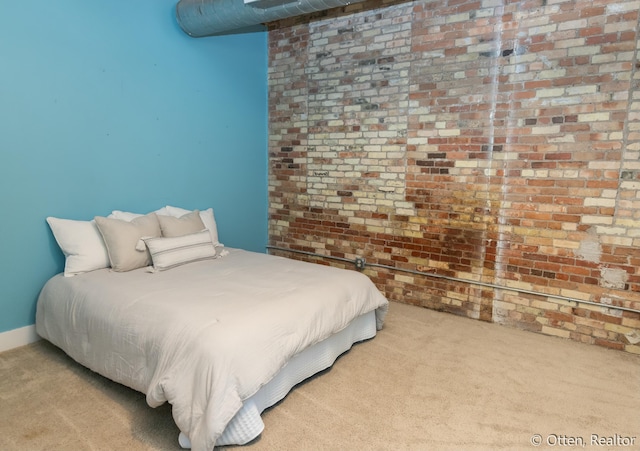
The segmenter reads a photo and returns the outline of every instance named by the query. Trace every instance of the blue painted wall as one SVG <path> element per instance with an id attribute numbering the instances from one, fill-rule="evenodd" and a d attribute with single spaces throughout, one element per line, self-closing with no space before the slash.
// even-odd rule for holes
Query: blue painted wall
<path id="1" fill-rule="evenodd" d="M 173 18 L 176 0 L 120 0 L 98 1 L 64 0 L 33 0 L 3 3 L 0 24 L 0 333 L 33 324 L 37 296 L 46 279 L 63 269 L 63 257 L 44 219 L 48 216 L 86 220 L 118 209 L 144 213 L 168 204 L 188 208 L 214 208 L 221 240 L 224 244 L 263 252 L 267 239 L 267 35 L 263 32 L 194 39 L 183 33 Z"/>

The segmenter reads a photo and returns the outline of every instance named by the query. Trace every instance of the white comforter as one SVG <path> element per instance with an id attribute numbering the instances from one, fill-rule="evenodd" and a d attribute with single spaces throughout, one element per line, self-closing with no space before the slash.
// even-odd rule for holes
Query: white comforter
<path id="1" fill-rule="evenodd" d="M 219 259 L 189 264 L 163 272 L 151 273 L 143 269 L 122 273 L 100 270 L 73 277 L 55 276 L 47 282 L 38 299 L 36 326 L 38 334 L 61 348 L 80 363 L 109 378 L 146 394 L 148 405 L 155 407 L 170 401 L 176 425 L 190 438 L 193 451 L 212 450 L 217 439 L 245 400 L 271 379 L 293 355 L 343 329 L 357 316 L 376 310 L 378 329 L 382 326 L 388 303 L 372 282 L 361 273 L 231 248 L 229 255 Z"/>

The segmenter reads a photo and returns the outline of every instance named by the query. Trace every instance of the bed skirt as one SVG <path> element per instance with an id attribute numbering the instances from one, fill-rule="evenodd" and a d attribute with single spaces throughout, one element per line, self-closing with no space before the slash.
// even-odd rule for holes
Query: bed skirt
<path id="1" fill-rule="evenodd" d="M 246 400 L 241 409 L 230 422 L 216 443 L 216 446 L 233 445 L 243 445 L 255 439 L 263 432 L 264 424 L 260 416 L 264 410 L 282 400 L 294 386 L 315 374 L 331 366 L 339 356 L 351 348 L 354 343 L 372 338 L 376 335 L 376 323 L 375 312 L 372 311 L 353 320 L 345 329 L 310 347 L 293 357 L 281 371 L 270 381 L 251 397 Z M 179 434 L 179 444 L 184 448 L 190 448 L 190 441 L 184 433 Z"/>

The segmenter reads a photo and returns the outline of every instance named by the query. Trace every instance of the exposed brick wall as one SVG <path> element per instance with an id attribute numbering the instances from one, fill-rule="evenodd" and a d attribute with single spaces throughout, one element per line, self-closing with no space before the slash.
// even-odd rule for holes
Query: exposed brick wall
<path id="1" fill-rule="evenodd" d="M 640 354 L 640 346 L 630 343 L 629 334 L 640 333 L 640 314 L 599 306 L 615 305 L 640 311 L 640 38 L 638 31 L 640 1 L 534 0 L 454 0 L 406 2 L 371 0 L 362 4 L 271 24 L 269 34 L 269 107 L 270 111 L 269 238 L 270 245 L 344 258 L 365 257 L 370 265 L 365 271 L 390 299 Z M 320 261 L 316 258 L 288 254 L 292 257 Z M 390 266 L 408 271 L 391 270 L 374 265 Z M 326 260 L 321 263 L 343 265 L 340 261 Z"/>

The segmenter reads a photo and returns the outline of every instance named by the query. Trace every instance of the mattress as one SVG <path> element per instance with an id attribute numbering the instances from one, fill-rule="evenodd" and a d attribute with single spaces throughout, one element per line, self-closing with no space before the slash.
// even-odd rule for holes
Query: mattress
<path id="1" fill-rule="evenodd" d="M 230 248 L 224 258 L 191 263 L 166 271 L 152 273 L 143 268 L 123 273 L 103 269 L 72 277 L 54 276 L 44 286 L 39 297 L 36 314 L 36 329 L 39 335 L 56 345 L 81 364 L 109 378 L 146 394 L 148 404 L 153 408 L 169 401 L 172 406 L 172 414 L 184 440 L 188 437 L 193 450 L 211 450 L 215 445 L 244 443 L 256 437 L 263 428 L 259 415 L 267 407 L 282 398 L 291 387 L 312 374 L 327 367 L 354 342 L 372 337 L 382 326 L 389 302 L 363 273 Z M 340 341 L 339 347 L 328 349 L 334 338 Z M 312 352 L 321 352 L 327 352 L 327 356 L 320 358 Z"/>

